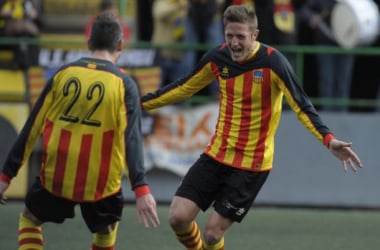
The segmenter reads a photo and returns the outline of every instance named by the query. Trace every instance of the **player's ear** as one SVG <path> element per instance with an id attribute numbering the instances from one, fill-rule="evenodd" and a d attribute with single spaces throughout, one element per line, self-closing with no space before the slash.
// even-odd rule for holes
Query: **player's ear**
<path id="1" fill-rule="evenodd" d="M 117 51 L 122 51 L 123 49 L 123 44 L 124 46 L 123 40 L 121 40 L 118 42 Z"/>
<path id="2" fill-rule="evenodd" d="M 92 50 L 92 49 L 91 45 L 90 40 L 87 40 L 87 47 L 91 52 Z"/>
<path id="3" fill-rule="evenodd" d="M 260 32 L 260 31 L 261 30 L 257 29 L 253 32 L 252 36 L 253 34 L 253 39 L 256 40 L 257 39 Z"/>

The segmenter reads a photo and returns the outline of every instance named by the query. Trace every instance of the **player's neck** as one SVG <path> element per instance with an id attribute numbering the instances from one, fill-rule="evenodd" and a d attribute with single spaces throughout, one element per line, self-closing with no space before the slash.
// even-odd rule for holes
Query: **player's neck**
<path id="1" fill-rule="evenodd" d="M 111 62 L 115 64 L 118 58 L 118 57 L 117 53 L 110 53 L 109 51 L 103 50 L 92 51 L 92 57 L 98 59 L 106 60 Z"/>

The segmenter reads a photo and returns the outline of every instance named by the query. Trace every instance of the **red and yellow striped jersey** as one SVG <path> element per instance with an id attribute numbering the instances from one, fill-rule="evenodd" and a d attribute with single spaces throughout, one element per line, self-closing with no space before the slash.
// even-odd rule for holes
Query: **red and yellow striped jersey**
<path id="1" fill-rule="evenodd" d="M 186 76 L 154 92 L 142 97 L 142 107 L 148 110 L 181 101 L 191 96 L 207 85 L 213 80 L 217 79 L 220 90 L 219 114 L 214 135 L 206 148 L 205 153 L 219 162 L 234 167 L 250 171 L 265 171 L 272 168 L 274 151 L 274 139 L 280 120 L 284 96 L 302 124 L 319 140 L 323 143 L 323 138 L 331 133 L 321 120 L 310 100 L 298 83 L 295 73 L 289 63 L 280 52 L 262 43 L 259 43 L 249 60 L 243 63 L 238 63 L 231 60 L 230 53 L 225 45 L 209 50 L 193 70 Z"/>
<path id="2" fill-rule="evenodd" d="M 10 177 L 14 177 L 24 161 L 28 158 L 38 139 L 42 136 L 42 164 L 40 178 L 44 187 L 53 194 L 75 201 L 94 201 L 107 197 L 121 190 L 122 172 L 126 169 L 133 189 L 146 183 L 143 162 L 141 124 L 141 111 L 137 86 L 135 82 L 109 61 L 89 58 L 84 58 L 60 68 L 47 83 L 41 94 L 5 163 L 3 173 Z"/>

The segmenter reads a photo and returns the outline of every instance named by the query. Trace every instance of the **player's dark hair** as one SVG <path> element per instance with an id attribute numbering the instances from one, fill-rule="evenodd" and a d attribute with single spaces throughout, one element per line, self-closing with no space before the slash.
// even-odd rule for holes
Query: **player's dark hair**
<path id="1" fill-rule="evenodd" d="M 115 4 L 114 0 L 105 0 L 101 1 L 99 8 L 101 12 L 102 11 L 108 10 L 114 7 L 115 5 Z"/>
<path id="2" fill-rule="evenodd" d="M 252 31 L 255 31 L 258 27 L 258 22 L 256 14 L 252 6 L 246 5 L 230 5 L 224 12 L 223 17 L 223 22 L 225 27 L 228 23 L 234 22 L 243 23 L 247 23 Z"/>
<path id="3" fill-rule="evenodd" d="M 106 13 L 102 13 L 97 16 L 92 26 L 90 37 L 88 42 L 90 51 L 101 50 L 108 50 L 109 52 L 113 52 L 117 50 L 118 44 L 123 38 L 123 32 L 118 19 L 114 14 L 107 12 Z"/>

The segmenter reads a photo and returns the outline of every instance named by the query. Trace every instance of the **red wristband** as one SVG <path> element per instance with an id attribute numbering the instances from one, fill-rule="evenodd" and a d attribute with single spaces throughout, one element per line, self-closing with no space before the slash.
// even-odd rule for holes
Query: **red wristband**
<path id="1" fill-rule="evenodd" d="M 329 147 L 330 141 L 333 139 L 335 139 L 335 136 L 332 134 L 330 133 L 326 135 L 323 139 L 323 143 L 328 149 Z"/>
<path id="2" fill-rule="evenodd" d="M 143 186 L 139 186 L 134 189 L 136 199 L 137 198 L 138 198 L 142 196 L 150 193 L 150 190 L 148 185 L 141 185 Z"/>
<path id="3" fill-rule="evenodd" d="M 0 175 L 0 180 L 9 184 L 11 182 L 11 178 L 10 178 L 6 175 L 3 173 L 1 174 Z"/>

